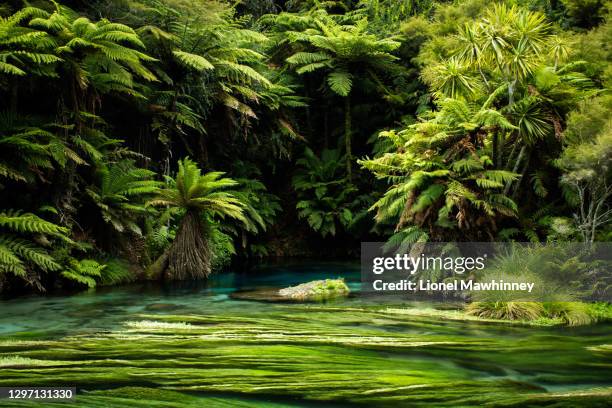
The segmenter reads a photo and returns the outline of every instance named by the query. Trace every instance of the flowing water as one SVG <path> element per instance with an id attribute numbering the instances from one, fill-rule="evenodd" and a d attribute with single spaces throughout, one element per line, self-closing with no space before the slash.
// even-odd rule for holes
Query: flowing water
<path id="1" fill-rule="evenodd" d="M 612 406 L 612 325 L 604 324 L 575 328 L 539 327 L 452 320 L 402 313 L 408 308 L 424 306 L 411 304 L 378 305 L 359 296 L 359 265 L 330 263 L 262 266 L 254 270 L 218 274 L 206 282 L 191 282 L 167 286 L 151 283 L 99 289 L 67 296 L 26 297 L 0 301 L 0 386 L 77 386 L 76 403 L 48 403 L 0 400 L 1 406 L 170 407 L 231 407 L 452 406 Z M 355 294 L 349 298 L 322 303 L 286 303 L 255 301 L 239 295 L 255 289 L 284 287 L 316 279 L 344 277 Z"/>

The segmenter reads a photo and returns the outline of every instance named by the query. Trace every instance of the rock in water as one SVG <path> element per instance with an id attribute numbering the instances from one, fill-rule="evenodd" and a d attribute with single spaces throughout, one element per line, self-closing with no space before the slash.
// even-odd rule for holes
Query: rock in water
<path id="1" fill-rule="evenodd" d="M 339 297 L 347 296 L 350 291 L 343 279 L 327 279 L 323 280 L 318 280 L 282 289 L 277 292 L 282 297 L 294 300 L 322 300 Z"/>

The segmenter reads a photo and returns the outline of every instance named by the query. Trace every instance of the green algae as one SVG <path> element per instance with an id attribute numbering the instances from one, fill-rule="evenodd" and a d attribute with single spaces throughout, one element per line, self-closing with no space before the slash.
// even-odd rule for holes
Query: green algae
<path id="1" fill-rule="evenodd" d="M 432 304 L 397 300 L 383 305 L 368 300 L 357 292 L 352 296 L 324 302 L 253 301 L 253 294 L 264 288 L 274 291 L 300 282 L 343 275 L 340 270 L 324 266 L 315 274 L 310 266 L 303 274 L 282 270 L 279 280 L 268 274 L 252 274 L 241 287 L 231 275 L 216 275 L 207 287 L 188 285 L 181 289 L 139 286 L 108 289 L 66 297 L 49 297 L 1 303 L 5 315 L 0 317 L 0 358 L 13 363 L 0 368 L 0 386 L 77 386 L 76 402 L 49 403 L 0 400 L 2 407 L 252 407 L 273 408 L 296 407 L 448 407 L 497 406 L 502 407 L 553 406 L 558 407 L 609 406 L 612 382 L 612 331 L 609 324 L 569 328 L 550 321 L 533 324 L 466 318 L 460 304 Z M 358 269 L 354 278 L 346 278 L 351 289 L 357 289 Z M 608 306 L 600 305 L 597 312 L 603 316 Z"/>
<path id="2" fill-rule="evenodd" d="M 503 323 L 460 320 L 458 314 L 448 311 L 437 315 L 430 310 L 314 305 L 285 305 L 265 312 L 240 315 L 206 314 L 140 314 L 113 330 L 40 342 L 13 340 L 0 341 L 0 360 L 19 364 L 4 364 L 0 386 L 79 386 L 78 406 L 242 406 L 281 407 L 320 402 L 369 406 L 472 406 L 476 405 L 507 406 L 547 405 L 564 406 L 595 406 L 612 395 L 608 381 L 612 370 L 607 343 L 585 338 Z M 579 391 L 546 392 L 567 384 L 584 384 Z M 577 362 L 588 369 L 567 370 L 567 365 Z"/>

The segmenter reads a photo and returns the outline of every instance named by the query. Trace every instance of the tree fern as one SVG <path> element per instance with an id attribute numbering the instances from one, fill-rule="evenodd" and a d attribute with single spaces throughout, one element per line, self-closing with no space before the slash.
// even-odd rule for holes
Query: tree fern
<path id="1" fill-rule="evenodd" d="M 91 288 L 96 286 L 98 281 L 101 277 L 106 265 L 101 264 L 96 261 L 91 259 L 75 260 L 74 259 L 69 262 L 68 267 L 61 272 L 61 276 L 66 279 L 74 281 L 89 287 Z"/>
<path id="2" fill-rule="evenodd" d="M 209 237 L 205 234 L 207 226 L 203 222 L 212 220 L 216 218 L 232 218 L 247 223 L 248 221 L 244 213 L 245 203 L 228 189 L 236 187 L 238 183 L 233 179 L 222 177 L 224 173 L 220 172 L 211 172 L 203 174 L 196 164 L 188 158 L 179 161 L 179 167 L 176 178 L 167 177 L 167 185 L 159 190 L 156 198 L 149 201 L 149 205 L 160 206 L 167 206 L 181 212 L 181 224 L 171 246 L 156 263 L 157 273 L 164 274 L 173 279 L 181 279 L 205 277 L 211 273 L 212 261 L 212 256 Z"/>
<path id="3" fill-rule="evenodd" d="M 136 168 L 132 161 L 125 160 L 120 162 L 102 166 L 98 169 L 99 185 L 89 187 L 86 191 L 88 195 L 99 209 L 104 222 L 110 225 L 118 232 L 130 231 L 141 236 L 141 229 L 137 222 L 138 218 L 146 213 L 145 201 L 157 192 L 162 183 L 152 180 L 154 172 L 144 169 Z"/>
<path id="4" fill-rule="evenodd" d="M 68 230 L 30 213 L 22 213 L 18 211 L 10 210 L 0 212 L 0 274 L 11 274 L 27 280 L 29 275 L 52 272 L 61 269 L 61 265 L 52 257 L 48 251 L 32 240 L 35 235 L 47 235 L 53 238 L 69 242 L 71 241 L 67 236 Z"/>

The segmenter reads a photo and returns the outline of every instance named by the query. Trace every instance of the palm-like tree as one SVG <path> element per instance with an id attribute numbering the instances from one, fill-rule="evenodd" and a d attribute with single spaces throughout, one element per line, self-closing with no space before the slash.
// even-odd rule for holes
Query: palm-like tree
<path id="1" fill-rule="evenodd" d="M 408 230 L 408 238 L 416 238 L 426 231 L 430 236 L 441 237 L 452 240 L 457 238 L 457 232 L 472 239 L 493 239 L 498 217 L 516 217 L 517 205 L 502 193 L 505 184 L 516 179 L 517 175 L 511 172 L 494 168 L 486 138 L 488 132 L 515 128 L 501 113 L 489 107 L 490 100 L 478 108 L 460 99 L 446 99 L 439 102 L 439 109 L 430 120 L 418 123 L 398 132 L 384 132 L 383 136 L 391 138 L 397 150 L 374 159 L 361 161 L 363 166 L 371 171 L 379 178 L 389 180 L 393 184 L 382 198 L 372 206 L 378 222 L 396 221 L 396 232 Z M 417 226 L 419 231 L 409 228 Z"/>
<path id="2" fill-rule="evenodd" d="M 203 175 L 196 164 L 187 157 L 178 163 L 179 168 L 175 179 L 168 177 L 168 183 L 149 204 L 159 206 L 167 206 L 176 210 L 181 214 L 182 219 L 176 236 L 170 247 L 155 263 L 152 267 L 152 275 L 164 274 L 167 278 L 180 280 L 207 277 L 211 272 L 211 261 L 212 255 L 206 231 L 205 220 L 217 217 L 228 217 L 247 222 L 243 213 L 244 205 L 228 188 L 237 186 L 237 182 L 229 178 L 222 178 L 223 172 L 210 172 Z"/>
<path id="3" fill-rule="evenodd" d="M 105 19 L 93 22 L 84 17 L 80 17 L 70 9 L 56 4 L 56 10 L 52 13 L 44 12 L 45 16 L 33 18 L 28 25 L 48 33 L 56 45 L 55 52 L 60 59 L 59 68 L 69 79 L 67 86 L 70 91 L 73 112 L 79 113 L 81 111 L 94 111 L 95 95 L 114 92 L 140 96 L 134 86 L 134 77 L 156 82 L 156 77 L 144 64 L 155 59 L 140 51 L 145 48 L 137 33 L 131 28 L 125 25 L 111 22 Z"/>
<path id="4" fill-rule="evenodd" d="M 523 174 L 529 169 L 532 147 L 538 142 L 553 134 L 559 136 L 562 113 L 554 106 L 554 100 L 568 100 L 571 96 L 550 97 L 540 84 L 545 77 L 556 78 L 557 83 L 568 82 L 563 79 L 562 72 L 569 68 L 560 66 L 569 55 L 568 44 L 553 33 L 553 28 L 542 13 L 527 10 L 521 7 L 496 4 L 487 9 L 482 18 L 469 23 L 459 29 L 457 37 L 459 46 L 451 51 L 452 57 L 424 70 L 423 77 L 442 97 L 462 98 L 478 102 L 484 98 L 483 93 L 494 93 L 499 96 L 498 90 L 503 87 L 507 93 L 507 99 L 498 98 L 494 102 L 498 108 L 516 127 L 509 132 L 492 132 L 494 166 Z M 512 148 L 503 164 L 504 150 L 509 144 Z M 508 183 L 503 192 L 508 195 L 512 186 Z M 515 193 L 523 177 L 516 178 Z"/>
<path id="5" fill-rule="evenodd" d="M 352 177 L 352 141 L 351 92 L 360 75 L 374 77 L 376 83 L 380 83 L 379 74 L 396 72 L 398 68 L 395 62 L 397 58 L 391 53 L 399 47 L 400 43 L 389 38 L 381 39 L 374 35 L 367 32 L 367 20 L 363 19 L 352 25 L 340 24 L 324 12 L 319 12 L 313 16 L 313 26 L 300 32 L 294 31 L 283 33 L 290 41 L 295 43 L 298 50 L 285 60 L 295 67 L 296 72 L 301 75 L 319 71 L 324 72 L 326 85 L 334 93 L 344 98 L 344 131 L 347 173 L 350 181 Z"/>
<path id="6" fill-rule="evenodd" d="M 260 51 L 268 40 L 265 35 L 244 27 L 244 23 L 233 15 L 234 11 L 226 5 L 221 3 L 209 4 L 210 7 L 191 7 L 187 4 L 166 4 L 154 0 L 144 19 L 158 26 L 146 25 L 138 31 L 162 63 L 169 63 L 162 66 L 165 71 L 172 74 L 172 81 L 165 72 L 160 76 L 168 86 L 173 97 L 165 98 L 165 105 L 172 123 L 169 130 L 181 133 L 180 124 L 188 108 L 200 119 L 208 113 L 211 107 L 211 102 L 225 107 L 231 119 L 234 113 L 240 117 L 240 122 L 257 118 L 255 106 L 263 99 L 264 94 L 273 84 L 267 74 L 268 68 L 265 64 L 265 57 Z M 205 134 L 204 128 L 186 124 L 202 136 Z M 188 107 L 179 104 L 184 102 Z"/>

